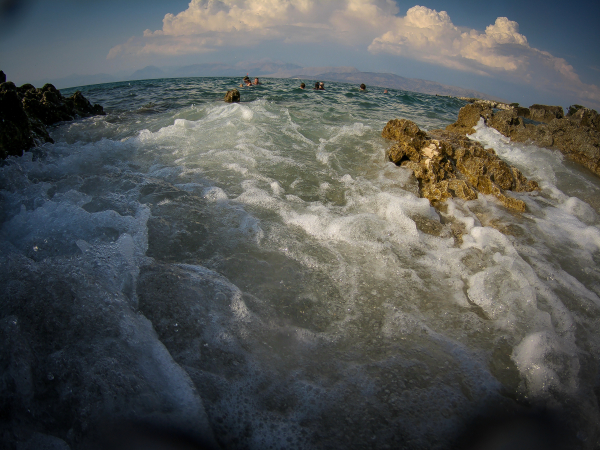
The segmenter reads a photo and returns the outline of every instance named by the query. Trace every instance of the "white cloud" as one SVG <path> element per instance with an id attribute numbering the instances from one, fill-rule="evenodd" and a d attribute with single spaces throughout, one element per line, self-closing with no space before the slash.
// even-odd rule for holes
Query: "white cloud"
<path id="1" fill-rule="evenodd" d="M 126 55 L 151 53 L 164 54 L 181 54 L 212 50 L 225 46 L 252 46 L 266 40 L 278 40 L 289 43 L 298 42 L 306 43 L 328 41 L 352 44 L 368 43 L 379 34 L 383 23 L 389 24 L 398 10 L 394 0 L 331 0 L 327 1 L 309 0 L 192 0 L 185 11 L 175 14 L 168 14 L 164 17 L 162 30 L 146 30 L 142 38 L 133 38 L 123 44 L 115 46 L 109 51 L 108 59 Z"/>
<path id="2" fill-rule="evenodd" d="M 497 76 L 519 82 L 535 83 L 538 88 L 566 91 L 600 102 L 600 91 L 597 86 L 582 83 L 572 67 L 564 60 L 530 46 L 525 36 L 519 33 L 518 23 L 501 16 L 483 32 L 477 30 L 455 26 L 447 12 L 439 12 L 423 6 L 413 6 L 401 17 L 395 0 L 192 0 L 185 11 L 164 16 L 162 30 L 145 30 L 143 37 L 135 37 L 109 50 L 108 59 L 133 55 L 175 55 L 204 53 L 228 47 L 254 46 L 265 41 L 278 41 L 285 43 L 337 42 L 341 45 L 363 46 L 373 53 L 387 53 L 486 76 Z"/>
<path id="3" fill-rule="evenodd" d="M 474 29 L 461 29 L 453 24 L 448 14 L 444 11 L 440 12 L 421 6 L 416 6 L 409 9 L 405 17 L 398 17 L 390 30 L 372 41 L 369 50 L 376 53 L 383 52 L 406 56 L 414 59 L 432 62 L 448 67 L 487 75 L 486 70 L 496 70 L 515 72 L 524 66 L 523 50 L 530 48 L 525 37 L 518 32 L 518 24 L 503 17 L 497 18 L 495 24 L 488 26 L 483 34 Z"/>
<path id="4" fill-rule="evenodd" d="M 517 82 L 535 83 L 537 88 L 555 91 L 565 91 L 584 99 L 600 101 L 600 90 L 597 86 L 583 84 L 571 65 L 563 59 L 555 57 L 549 53 L 530 46 L 525 36 L 519 33 L 518 23 L 503 17 L 497 18 L 494 24 L 488 26 L 483 33 L 473 29 L 460 28 L 454 25 L 446 12 L 440 12 L 421 6 L 416 6 L 409 9 L 405 17 L 396 17 L 392 27 L 380 36 L 374 39 L 369 46 L 370 52 L 395 54 L 451 68 L 483 75 L 494 75 Z"/>

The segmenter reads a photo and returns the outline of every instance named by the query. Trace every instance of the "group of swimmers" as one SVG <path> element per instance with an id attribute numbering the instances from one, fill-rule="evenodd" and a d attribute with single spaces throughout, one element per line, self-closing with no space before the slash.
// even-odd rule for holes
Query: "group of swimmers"
<path id="1" fill-rule="evenodd" d="M 257 76 L 254 80 L 254 82 L 252 82 L 247 74 L 243 79 L 242 84 L 241 82 L 240 87 L 249 87 L 262 84 L 262 83 L 259 82 L 259 78 Z"/>
<path id="2" fill-rule="evenodd" d="M 254 82 L 252 82 L 247 74 L 243 79 L 242 84 L 241 82 L 240 87 L 248 87 L 263 84 L 259 82 L 259 78 L 257 76 L 254 80 Z M 325 90 L 324 83 L 322 82 L 315 82 L 313 90 Z M 363 82 L 359 87 L 361 91 L 366 91 L 366 86 Z M 306 85 L 303 81 L 300 85 L 300 89 L 305 89 Z M 388 89 L 384 89 L 384 93 L 388 93 Z"/>
<path id="3" fill-rule="evenodd" d="M 325 90 L 323 82 L 315 82 L 315 84 L 313 90 Z M 362 91 L 366 91 L 366 86 L 363 82 L 363 84 L 360 84 L 360 90 Z M 302 82 L 300 85 L 301 90 L 302 89 L 305 89 L 306 85 Z M 387 92 L 387 88 L 385 92 L 386 94 Z"/>

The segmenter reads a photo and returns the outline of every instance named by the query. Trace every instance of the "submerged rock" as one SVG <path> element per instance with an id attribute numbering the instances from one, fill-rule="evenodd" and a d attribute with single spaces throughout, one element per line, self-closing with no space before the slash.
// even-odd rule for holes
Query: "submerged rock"
<path id="1" fill-rule="evenodd" d="M 69 121 L 79 117 L 86 117 L 105 114 L 101 105 L 93 105 L 78 91 L 69 97 L 63 97 L 60 92 L 51 83 L 37 89 L 32 84 L 25 84 L 17 88 L 14 83 L 5 81 L 0 83 L 0 158 L 4 159 L 9 156 L 21 156 L 23 152 L 37 145 L 47 142 L 53 142 L 47 131 L 46 127 L 62 121 Z M 5 79 L 3 72 L 0 80 Z"/>
<path id="2" fill-rule="evenodd" d="M 465 134 L 472 134 L 479 119 L 483 118 L 487 125 L 494 128 L 504 135 L 517 142 L 530 142 L 540 147 L 556 148 L 571 159 L 581 164 L 600 175 L 600 116 L 595 110 L 591 110 L 578 105 L 571 106 L 565 117 L 561 107 L 538 105 L 533 105 L 529 108 L 516 108 L 495 112 L 489 105 L 479 102 L 464 106 L 460 111 L 456 122 L 448 126 L 445 130 Z M 541 123 L 529 123 L 526 119 L 534 120 Z"/>
<path id="3" fill-rule="evenodd" d="M 518 169 L 507 164 L 498 157 L 493 149 L 486 149 L 480 144 L 452 131 L 436 130 L 426 134 L 411 121 L 403 119 L 396 119 L 388 122 L 382 133 L 383 137 L 397 141 L 387 152 L 388 159 L 396 164 L 411 169 L 419 182 L 420 193 L 434 205 L 450 198 L 456 197 L 466 200 L 476 199 L 479 193 L 493 195 L 506 207 L 520 211 L 525 211 L 525 203 L 520 200 L 507 196 L 504 191 L 528 192 L 538 189 L 537 183 L 526 179 Z M 471 121 L 471 112 L 467 111 L 463 116 Z"/>
<path id="4" fill-rule="evenodd" d="M 236 90 L 238 89 L 228 90 L 225 96 L 224 101 L 230 103 L 236 102 L 240 102 L 240 94 L 238 90 Z"/>

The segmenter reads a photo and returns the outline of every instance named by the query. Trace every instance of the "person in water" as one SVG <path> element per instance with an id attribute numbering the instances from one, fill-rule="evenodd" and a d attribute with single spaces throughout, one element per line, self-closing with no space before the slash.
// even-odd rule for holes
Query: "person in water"
<path id="1" fill-rule="evenodd" d="M 247 74 L 243 79 L 242 84 L 241 82 L 240 87 L 248 86 L 252 86 L 252 84 Z"/>
<path id="2" fill-rule="evenodd" d="M 388 91 L 386 88 L 383 93 L 388 93 Z"/>
<path id="3" fill-rule="evenodd" d="M 366 86 L 363 82 L 363 84 L 360 84 L 360 90 L 362 91 L 366 91 Z"/>
<path id="4" fill-rule="evenodd" d="M 305 83 L 302 82 L 300 85 L 300 89 L 305 89 Z"/>
<path id="5" fill-rule="evenodd" d="M 258 85 L 263 84 L 259 82 L 259 78 L 257 76 L 254 80 L 253 85 Z"/>
<path id="6" fill-rule="evenodd" d="M 319 90 L 325 90 L 324 86 L 324 82 L 320 82 L 319 85 Z"/>
<path id="7" fill-rule="evenodd" d="M 319 82 L 316 82 L 314 87 L 313 90 L 319 90 Z"/>

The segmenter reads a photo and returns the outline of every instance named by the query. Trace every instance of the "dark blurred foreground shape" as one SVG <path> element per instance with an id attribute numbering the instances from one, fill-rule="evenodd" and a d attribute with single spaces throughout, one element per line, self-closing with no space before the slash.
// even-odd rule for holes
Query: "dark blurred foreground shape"
<path id="1" fill-rule="evenodd" d="M 568 429 L 566 422 L 558 416 L 543 411 L 530 413 L 486 415 L 477 418 L 463 430 L 456 444 L 451 447 L 455 450 L 560 450 L 589 448 Z"/>
<path id="2" fill-rule="evenodd" d="M 95 431 L 86 437 L 79 447 L 83 450 L 211 450 L 220 450 L 213 437 L 207 438 L 191 431 L 159 423 L 126 421 L 120 422 L 106 421 L 98 426 Z"/>
<path id="3" fill-rule="evenodd" d="M 21 21 L 21 19 L 24 19 L 31 1 L 29 0 L 0 0 L 0 38 L 3 38 L 9 35 Z"/>

